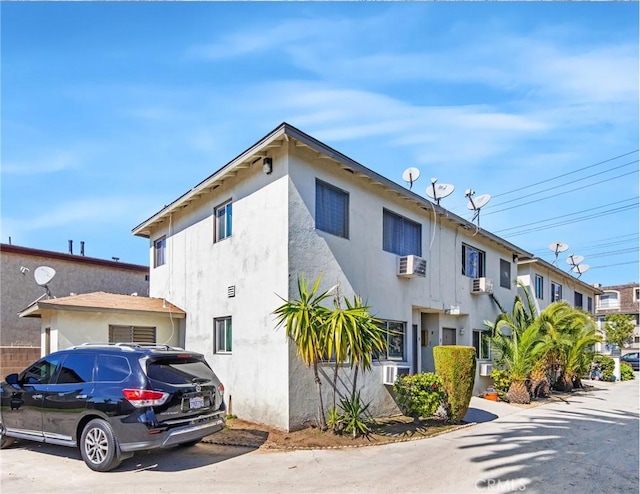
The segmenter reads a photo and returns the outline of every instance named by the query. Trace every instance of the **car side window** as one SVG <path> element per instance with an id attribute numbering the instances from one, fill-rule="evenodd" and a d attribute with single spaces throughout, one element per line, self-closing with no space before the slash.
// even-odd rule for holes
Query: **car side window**
<path id="1" fill-rule="evenodd" d="M 99 355 L 98 362 L 96 381 L 103 382 L 120 382 L 126 379 L 131 373 L 131 369 L 128 360 L 124 357 L 109 355 Z"/>
<path id="2" fill-rule="evenodd" d="M 56 384 L 82 383 L 91 382 L 93 379 L 93 374 L 95 362 L 95 355 L 83 354 L 71 354 L 66 357 L 61 366 L 56 380 Z"/>
<path id="3" fill-rule="evenodd" d="M 61 356 L 48 356 L 37 362 L 23 372 L 20 381 L 24 384 L 49 384 L 61 359 Z"/>

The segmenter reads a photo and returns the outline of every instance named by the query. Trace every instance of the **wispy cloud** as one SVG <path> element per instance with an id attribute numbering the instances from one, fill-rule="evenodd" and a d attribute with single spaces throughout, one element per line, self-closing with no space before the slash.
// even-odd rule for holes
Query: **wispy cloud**
<path id="1" fill-rule="evenodd" d="M 2 173 L 9 175 L 38 175 L 55 173 L 77 168 L 81 165 L 82 157 L 77 151 L 52 151 L 43 153 L 38 158 L 32 158 L 22 161 L 14 161 L 10 159 L 2 163 Z"/>

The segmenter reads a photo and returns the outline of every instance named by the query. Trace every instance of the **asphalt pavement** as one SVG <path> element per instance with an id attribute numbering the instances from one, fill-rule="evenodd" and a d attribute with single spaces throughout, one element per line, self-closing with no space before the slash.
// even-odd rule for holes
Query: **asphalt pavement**
<path id="1" fill-rule="evenodd" d="M 596 387 L 586 392 L 574 393 L 569 400 L 526 409 L 473 397 L 467 419 L 477 423 L 439 436 L 402 443 L 336 450 L 274 452 L 204 444 L 191 448 L 137 454 L 113 472 L 97 473 L 88 469 L 74 449 L 23 442 L 17 447 L 0 451 L 0 487 L 3 493 L 148 493 L 155 492 L 262 493 L 475 493 L 638 493 L 639 386 L 637 380 L 619 383 L 593 383 Z"/>

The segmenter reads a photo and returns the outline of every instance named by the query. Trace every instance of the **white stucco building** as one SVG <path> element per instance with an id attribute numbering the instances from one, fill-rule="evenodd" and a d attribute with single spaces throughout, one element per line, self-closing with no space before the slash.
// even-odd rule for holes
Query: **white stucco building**
<path id="1" fill-rule="evenodd" d="M 184 330 L 186 348 L 203 352 L 224 383 L 231 411 L 243 418 L 293 430 L 315 416 L 317 401 L 311 372 L 302 366 L 282 329 L 276 329 L 272 313 L 285 299 L 297 296 L 297 277 L 303 273 L 311 283 L 322 272 L 324 290 L 339 282 L 341 295 L 361 294 L 374 314 L 404 335 L 391 342 L 390 354 L 374 365 L 373 371 L 359 378 L 364 401 L 372 400 L 371 410 L 375 414 L 394 413 L 397 409 L 384 382 L 386 373 L 433 371 L 432 348 L 441 344 L 476 345 L 479 360 L 476 393 L 490 385 L 483 363 L 490 363 L 482 321 L 495 319 L 498 310 L 489 293 L 510 304 L 516 292 L 514 282 L 518 274 L 518 260 L 532 255 L 376 173 L 287 124 L 282 124 L 260 141 L 133 230 L 135 235 L 149 238 L 151 267 L 150 296 L 170 301 L 185 311 Z M 322 367 L 327 398 L 331 395 L 331 366 Z"/>

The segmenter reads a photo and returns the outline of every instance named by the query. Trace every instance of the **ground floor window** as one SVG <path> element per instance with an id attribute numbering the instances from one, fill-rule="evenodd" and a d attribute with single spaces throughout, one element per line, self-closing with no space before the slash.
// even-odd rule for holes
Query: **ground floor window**
<path id="1" fill-rule="evenodd" d="M 109 343 L 135 343 L 156 344 L 156 327 L 150 327 L 128 326 L 120 325 L 109 325 Z"/>
<path id="2" fill-rule="evenodd" d="M 380 326 L 387 331 L 387 337 L 388 351 L 384 354 L 379 354 L 375 356 L 380 360 L 385 360 L 406 361 L 406 323 L 397 321 L 381 320 Z"/>
<path id="3" fill-rule="evenodd" d="M 215 353 L 231 353 L 232 349 L 232 320 L 230 316 L 229 317 L 217 318 L 214 320 L 215 332 Z"/>
<path id="4" fill-rule="evenodd" d="M 490 335 L 489 331 L 481 330 L 473 330 L 473 345 L 476 351 L 476 358 L 479 360 L 490 360 Z"/>

